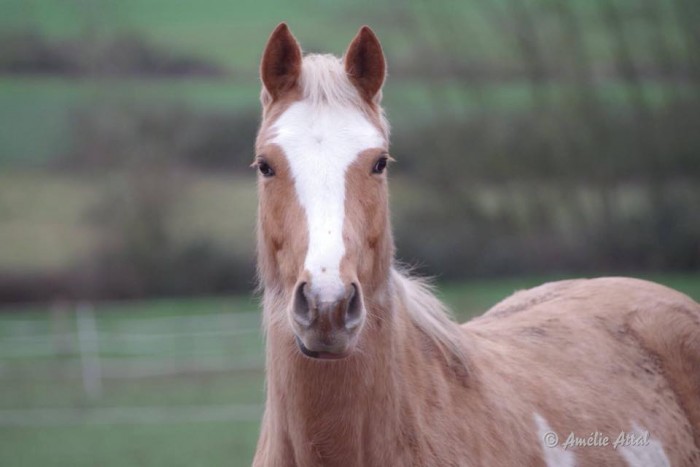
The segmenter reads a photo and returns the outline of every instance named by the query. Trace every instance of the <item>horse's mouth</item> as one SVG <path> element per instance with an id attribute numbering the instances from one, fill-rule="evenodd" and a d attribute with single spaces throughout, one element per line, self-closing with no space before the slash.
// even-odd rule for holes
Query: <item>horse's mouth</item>
<path id="1" fill-rule="evenodd" d="M 299 337 L 295 336 L 296 343 L 302 354 L 310 358 L 324 360 L 338 360 L 346 358 L 349 354 L 349 352 L 336 353 L 319 351 L 314 351 L 307 348 Z"/>

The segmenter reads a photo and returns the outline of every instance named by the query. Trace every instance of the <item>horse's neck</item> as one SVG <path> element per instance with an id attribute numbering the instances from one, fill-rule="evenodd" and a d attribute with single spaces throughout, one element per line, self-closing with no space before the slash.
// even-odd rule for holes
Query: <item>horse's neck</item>
<path id="1" fill-rule="evenodd" d="M 396 451 L 408 452 L 415 443 L 420 414 L 425 412 L 422 406 L 430 403 L 432 390 L 448 373 L 439 368 L 445 364 L 439 352 L 434 351 L 413 323 L 400 302 L 389 295 L 373 302 L 385 303 L 385 309 L 370 309 L 362 343 L 355 354 L 343 361 L 319 361 L 307 359 L 300 354 L 291 337 L 282 326 L 272 326 L 267 332 L 268 394 L 265 430 L 276 431 L 265 433 L 267 437 L 280 437 L 275 441 L 268 438 L 268 443 L 283 443 L 276 448 L 291 449 L 298 465 L 315 465 L 322 459 L 330 465 L 336 456 L 345 465 L 390 465 L 396 461 Z"/>

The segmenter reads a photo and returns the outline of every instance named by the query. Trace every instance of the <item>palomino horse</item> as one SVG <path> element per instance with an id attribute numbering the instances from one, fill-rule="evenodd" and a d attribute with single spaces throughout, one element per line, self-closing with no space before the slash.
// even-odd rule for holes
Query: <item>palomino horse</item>
<path id="1" fill-rule="evenodd" d="M 445 309 L 424 283 L 398 270 L 394 264 L 394 245 L 390 228 L 387 191 L 388 127 L 380 103 L 386 67 L 380 44 L 371 30 L 363 26 L 341 59 L 327 55 L 306 55 L 283 23 L 271 35 L 261 62 L 263 119 L 256 144 L 259 181 L 258 262 L 263 297 L 266 344 L 267 399 L 254 466 L 596 466 L 700 466 L 700 305 L 686 296 L 657 284 L 626 278 L 561 281 L 514 294 L 477 319 L 460 326 L 449 319 Z"/>

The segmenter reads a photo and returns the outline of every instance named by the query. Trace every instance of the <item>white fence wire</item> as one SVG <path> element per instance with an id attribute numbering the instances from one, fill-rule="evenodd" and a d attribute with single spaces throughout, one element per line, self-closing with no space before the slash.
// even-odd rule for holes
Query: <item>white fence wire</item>
<path id="1" fill-rule="evenodd" d="M 259 419 L 262 408 L 258 405 L 233 404 L 120 407 L 99 407 L 104 385 L 116 380 L 132 381 L 140 379 L 211 373 L 232 373 L 243 371 L 261 371 L 263 367 L 262 343 L 259 312 L 211 313 L 191 315 L 137 317 L 105 316 L 95 313 L 90 305 L 81 304 L 74 311 L 55 313 L 37 319 L 3 318 L 0 322 L 0 383 L 9 386 L 18 383 L 26 385 L 43 384 L 54 379 L 75 380 L 78 388 L 82 387 L 85 399 L 95 401 L 91 407 L 32 407 L 28 408 L 0 407 L 0 426 L 61 426 L 65 425 L 165 423 L 227 420 L 232 421 L 254 421 Z"/>

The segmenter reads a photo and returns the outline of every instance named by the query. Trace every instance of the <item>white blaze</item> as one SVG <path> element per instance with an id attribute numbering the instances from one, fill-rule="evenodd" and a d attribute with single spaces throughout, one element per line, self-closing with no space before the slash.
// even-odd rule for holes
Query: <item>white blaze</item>
<path id="1" fill-rule="evenodd" d="M 312 293 L 316 294 L 321 301 L 334 301 L 345 290 L 340 275 L 340 263 L 345 253 L 343 230 L 345 211 L 345 178 L 346 170 L 362 151 L 371 148 L 383 147 L 385 143 L 381 134 L 359 110 L 353 108 L 317 105 L 301 101 L 290 106 L 274 124 L 275 137 L 272 141 L 282 148 L 288 160 L 299 201 L 305 211 L 308 224 L 308 248 L 304 266 L 311 276 Z"/>

